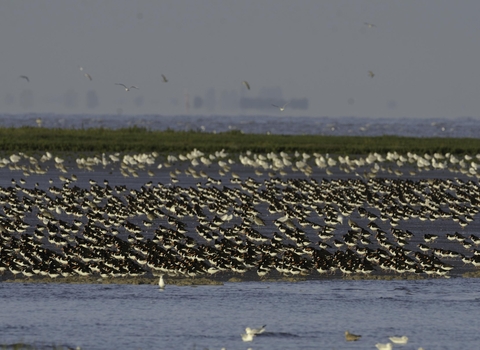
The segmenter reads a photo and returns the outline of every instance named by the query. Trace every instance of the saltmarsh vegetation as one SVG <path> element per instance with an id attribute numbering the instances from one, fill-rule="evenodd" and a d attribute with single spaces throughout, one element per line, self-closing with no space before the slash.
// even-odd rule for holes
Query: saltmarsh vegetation
<path id="1" fill-rule="evenodd" d="M 209 133 L 198 131 L 154 131 L 138 127 L 134 127 L 118 129 L 92 128 L 88 129 L 59 129 L 28 127 L 19 128 L 0 128 L 0 151 L 30 152 L 39 151 L 74 152 L 183 152 L 196 148 L 206 152 L 212 152 L 223 149 L 228 152 L 244 152 L 248 150 L 260 153 L 273 151 L 278 152 L 282 151 L 291 152 L 295 151 L 312 153 L 313 152 L 339 154 L 366 154 L 372 152 L 384 153 L 389 152 L 407 153 L 407 152 L 432 154 L 436 152 L 458 154 L 480 154 L 480 139 L 468 138 L 422 138 L 391 136 L 365 137 L 357 136 L 288 135 L 245 134 L 239 131 L 232 131 L 220 133 Z"/>

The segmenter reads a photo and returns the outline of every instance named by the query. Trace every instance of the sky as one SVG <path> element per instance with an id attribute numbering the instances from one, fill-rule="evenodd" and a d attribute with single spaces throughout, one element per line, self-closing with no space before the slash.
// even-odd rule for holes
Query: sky
<path id="1" fill-rule="evenodd" d="M 480 1 L 476 0 L 377 0 L 241 0 L 136 0 L 77 1 L 63 0 L 0 1 L 0 114 L 51 113 L 61 114 L 192 115 L 276 115 L 336 117 L 349 116 L 381 118 L 443 118 L 476 117 L 480 116 Z M 239 107 L 242 99 L 260 101 L 261 109 Z M 295 108 L 294 100 L 308 100 L 308 109 Z M 283 112 L 271 105 L 272 100 L 277 104 L 290 103 Z M 139 88 L 127 91 L 116 82 Z M 252 89 L 247 89 L 241 81 L 247 81 Z M 163 83 L 162 74 L 169 81 Z"/>

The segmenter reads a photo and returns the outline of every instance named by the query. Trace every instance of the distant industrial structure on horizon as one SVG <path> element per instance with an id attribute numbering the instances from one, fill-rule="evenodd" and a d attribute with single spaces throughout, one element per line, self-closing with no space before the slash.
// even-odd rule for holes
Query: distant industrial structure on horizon
<path id="1" fill-rule="evenodd" d="M 305 98 L 284 98 L 281 87 L 262 87 L 256 95 L 244 87 L 237 89 L 223 89 L 218 97 L 216 88 L 210 87 L 202 94 L 194 94 L 191 101 L 190 96 L 186 89 L 183 97 L 187 115 L 192 111 L 199 112 L 230 112 L 251 110 L 252 111 L 270 111 L 275 112 L 275 106 L 281 106 L 288 105 L 287 109 L 305 111 L 309 109 L 309 100 Z M 54 112 L 59 109 L 75 112 L 87 111 L 92 112 L 103 110 L 108 103 L 105 95 L 101 95 L 94 89 L 80 91 L 71 87 L 57 96 L 38 96 L 38 92 L 30 88 L 20 90 L 16 93 L 10 92 L 6 94 L 0 104 L 0 108 L 5 112 L 19 107 L 23 110 L 31 112 L 36 109 L 41 110 L 50 109 Z M 121 107 L 111 101 L 112 110 L 122 110 L 129 106 L 136 110 L 144 108 L 148 111 L 156 106 L 152 100 L 146 97 L 144 92 L 140 91 L 130 96 L 121 98 Z M 179 97 L 169 98 L 169 107 L 182 107 L 179 103 L 183 98 Z"/>

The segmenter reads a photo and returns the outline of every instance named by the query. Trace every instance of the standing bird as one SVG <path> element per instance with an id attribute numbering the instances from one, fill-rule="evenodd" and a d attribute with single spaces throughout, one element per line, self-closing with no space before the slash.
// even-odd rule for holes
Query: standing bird
<path id="1" fill-rule="evenodd" d="M 163 274 L 161 274 L 159 278 L 159 282 L 158 283 L 159 287 L 161 290 L 165 289 L 165 283 L 163 279 Z"/>
<path id="2" fill-rule="evenodd" d="M 115 85 L 119 85 L 124 87 L 125 89 L 125 91 L 130 91 L 130 89 L 139 89 L 138 87 L 134 86 L 127 87 L 127 86 L 121 83 L 115 83 Z"/>
<path id="3" fill-rule="evenodd" d="M 246 81 L 242 81 L 242 85 L 243 83 L 249 91 L 250 90 L 250 86 L 248 82 Z"/>
<path id="4" fill-rule="evenodd" d="M 18 77 L 24 79 L 28 82 L 30 81 L 28 77 L 24 75 L 22 75 Z"/>
<path id="5" fill-rule="evenodd" d="M 168 81 L 168 80 L 165 75 L 161 74 L 164 84 L 165 83 L 169 82 Z"/>
<path id="6" fill-rule="evenodd" d="M 372 78 L 376 75 L 372 72 L 374 71 L 368 71 L 369 78 L 370 77 Z"/>
<path id="7" fill-rule="evenodd" d="M 282 112 L 286 109 L 284 108 L 290 103 L 288 102 L 286 103 L 282 106 L 281 107 L 274 104 L 271 105 L 279 109 L 281 113 Z"/>
<path id="8" fill-rule="evenodd" d="M 265 226 L 265 224 L 264 220 L 260 217 L 258 216 L 254 216 L 253 218 L 253 222 L 258 226 Z"/>
<path id="9" fill-rule="evenodd" d="M 345 331 L 345 337 L 346 341 L 356 341 L 361 338 L 361 335 L 358 335 L 350 333 L 347 331 Z"/>

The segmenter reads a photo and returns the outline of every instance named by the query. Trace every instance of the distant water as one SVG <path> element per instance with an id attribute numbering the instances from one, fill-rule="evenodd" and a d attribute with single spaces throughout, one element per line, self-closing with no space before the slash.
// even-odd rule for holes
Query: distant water
<path id="1" fill-rule="evenodd" d="M 257 282 L 227 283 L 223 286 L 178 287 L 169 284 L 163 292 L 154 285 L 81 285 L 0 283 L 1 314 L 0 319 L 0 343 L 6 344 L 20 341 L 42 347 L 60 345 L 85 349 L 219 349 L 302 349 L 375 349 L 375 343 L 388 343 L 388 336 L 409 336 L 408 345 L 396 349 L 476 349 L 480 341 L 478 316 L 480 279 L 430 279 L 414 281 L 361 281 L 329 280 L 292 283 L 266 283 Z M 240 335 L 246 327 L 258 327 L 266 324 L 266 332 L 249 343 L 243 342 Z M 344 338 L 345 329 L 363 336 L 358 342 L 346 342 Z"/>
<path id="2" fill-rule="evenodd" d="M 136 126 L 154 130 L 199 130 L 209 132 L 222 132 L 232 130 L 239 130 L 245 133 L 301 134 L 373 136 L 392 135 L 418 137 L 469 137 L 476 138 L 480 137 L 480 119 L 474 118 L 437 119 L 395 118 L 380 118 L 344 117 L 337 118 L 323 117 L 290 117 L 281 115 L 277 116 L 176 116 L 146 115 L 135 116 L 113 115 L 66 115 L 44 114 L 9 115 L 0 115 L 0 127 L 36 126 L 38 119 L 42 126 L 50 128 L 120 128 Z"/>

